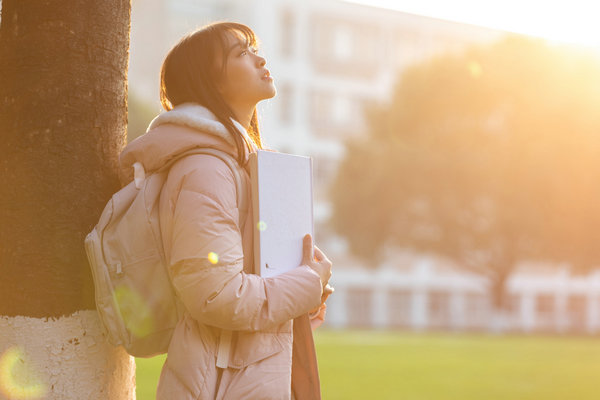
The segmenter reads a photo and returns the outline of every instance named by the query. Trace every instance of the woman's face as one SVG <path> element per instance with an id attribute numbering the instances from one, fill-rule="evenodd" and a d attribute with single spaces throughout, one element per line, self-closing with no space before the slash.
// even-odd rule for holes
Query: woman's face
<path id="1" fill-rule="evenodd" d="M 240 34 L 231 34 L 229 37 L 229 44 L 226 50 L 227 54 L 227 60 L 226 65 L 218 85 L 222 96 L 229 105 L 233 107 L 250 107 L 254 108 L 259 101 L 273 97 L 276 93 L 274 83 L 269 71 L 265 66 L 266 62 L 264 58 L 258 55 L 257 49 L 249 46 L 246 42 L 245 38 Z"/>

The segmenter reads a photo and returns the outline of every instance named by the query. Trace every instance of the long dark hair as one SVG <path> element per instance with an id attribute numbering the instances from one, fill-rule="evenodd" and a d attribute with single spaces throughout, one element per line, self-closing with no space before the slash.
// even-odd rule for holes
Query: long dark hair
<path id="1" fill-rule="evenodd" d="M 218 22 L 203 27 L 183 37 L 168 53 L 162 65 L 160 80 L 160 100 L 164 109 L 168 111 L 180 104 L 190 102 L 197 103 L 211 110 L 232 135 L 235 141 L 238 152 L 238 159 L 243 165 L 246 143 L 244 137 L 234 125 L 230 118 L 235 118 L 233 111 L 223 98 L 217 88 L 217 83 L 225 70 L 228 54 L 228 38 L 231 34 L 238 35 L 244 38 L 247 45 L 252 47 L 256 46 L 258 41 L 254 32 L 247 26 L 242 24 L 229 22 Z M 263 148 L 259 129 L 256 109 L 254 109 L 249 128 L 248 134 L 258 148 Z M 215 61 L 218 56 L 222 57 L 221 68 Z"/>

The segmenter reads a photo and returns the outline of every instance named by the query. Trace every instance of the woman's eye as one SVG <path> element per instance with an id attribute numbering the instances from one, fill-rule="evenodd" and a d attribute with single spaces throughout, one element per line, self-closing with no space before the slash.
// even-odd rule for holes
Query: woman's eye
<path id="1" fill-rule="evenodd" d="M 258 54 L 258 49 L 253 47 L 251 47 L 244 50 L 240 53 L 240 56 L 244 56 L 248 54 L 248 51 L 252 52 L 254 54 Z"/>

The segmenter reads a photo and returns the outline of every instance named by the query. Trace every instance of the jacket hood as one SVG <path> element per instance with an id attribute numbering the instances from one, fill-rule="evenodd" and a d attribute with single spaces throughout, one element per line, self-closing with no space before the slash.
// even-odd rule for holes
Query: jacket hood
<path id="1" fill-rule="evenodd" d="M 198 104 L 187 103 L 178 106 L 171 110 L 160 114 L 152 120 L 145 134 L 141 135 L 126 146 L 119 157 L 119 176 L 122 184 L 125 185 L 133 179 L 134 173 L 133 164 L 137 162 L 141 163 L 145 171 L 149 172 L 159 168 L 172 158 L 179 154 L 197 147 L 214 148 L 225 152 L 237 159 L 237 149 L 232 135 L 210 110 Z M 252 143 L 245 129 L 237 121 L 232 120 L 234 124 L 241 133 L 246 136 L 246 143 Z M 246 148 L 243 161 L 247 162 L 251 150 Z"/>

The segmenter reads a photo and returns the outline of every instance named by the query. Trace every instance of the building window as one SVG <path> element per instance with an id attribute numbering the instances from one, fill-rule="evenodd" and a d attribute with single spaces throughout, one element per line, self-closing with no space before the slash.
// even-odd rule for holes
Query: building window
<path id="1" fill-rule="evenodd" d="M 406 290 L 390 290 L 388 296 L 389 325 L 393 327 L 402 327 L 410 325 L 411 321 L 411 316 L 412 294 L 410 291 Z"/>
<path id="2" fill-rule="evenodd" d="M 317 129 L 320 127 L 326 127 L 327 125 L 330 112 L 330 96 L 323 92 L 317 91 L 312 91 L 310 98 L 310 118 L 312 127 Z"/>
<path id="3" fill-rule="evenodd" d="M 585 295 L 573 295 L 568 298 L 567 309 L 569 324 L 570 329 L 580 332 L 585 330 L 586 326 L 587 316 L 587 301 Z"/>
<path id="4" fill-rule="evenodd" d="M 334 124 L 338 125 L 342 125 L 352 121 L 354 113 L 352 101 L 348 97 L 339 95 L 333 98 L 333 107 L 331 116 Z"/>
<path id="5" fill-rule="evenodd" d="M 536 299 L 536 322 L 537 328 L 542 329 L 546 329 L 552 326 L 554 321 L 555 311 L 555 300 L 553 294 L 539 294 Z"/>
<path id="6" fill-rule="evenodd" d="M 485 326 L 486 319 L 489 314 L 490 304 L 490 298 L 484 295 L 473 293 L 469 293 L 465 295 L 465 321 L 467 326 L 472 328 Z"/>
<path id="7" fill-rule="evenodd" d="M 289 10 L 284 10 L 281 14 L 281 19 L 280 17 L 281 25 L 280 47 L 281 55 L 285 58 L 292 58 L 294 54 L 295 42 L 295 37 L 294 33 L 295 27 L 295 19 L 293 13 Z"/>
<path id="8" fill-rule="evenodd" d="M 547 294 L 542 294 L 537 297 L 536 302 L 536 311 L 538 315 L 543 316 L 550 316 L 554 314 L 554 296 Z"/>
<path id="9" fill-rule="evenodd" d="M 283 83 L 278 86 L 277 92 L 279 112 L 279 118 L 282 123 L 289 124 L 293 122 L 293 94 L 292 86 L 288 83 Z"/>
<path id="10" fill-rule="evenodd" d="M 372 289 L 366 288 L 352 288 L 348 290 L 347 299 L 348 320 L 349 326 L 360 327 L 372 326 Z"/>
<path id="11" fill-rule="evenodd" d="M 316 15 L 312 17 L 311 23 L 313 28 L 310 43 L 310 51 L 311 57 L 309 61 L 316 72 L 320 74 L 363 79 L 370 79 L 377 77 L 382 68 L 381 51 L 383 39 L 383 32 L 377 25 L 327 16 Z"/>
<path id="12" fill-rule="evenodd" d="M 433 327 L 448 327 L 450 324 L 450 296 L 448 292 L 433 291 L 428 294 L 428 313 L 429 325 Z"/>
<path id="13" fill-rule="evenodd" d="M 318 133 L 328 137 L 339 137 L 346 138 L 350 135 L 357 134 L 363 131 L 365 123 L 363 115 L 363 102 L 362 100 L 347 93 L 332 93 L 322 90 L 318 91 L 312 91 L 310 99 L 310 120 L 312 128 Z"/>
<path id="14" fill-rule="evenodd" d="M 340 61 L 347 61 L 352 57 L 353 53 L 353 42 L 352 31 L 348 27 L 344 26 L 338 26 L 333 32 L 333 38 L 332 42 L 333 48 L 333 53 L 336 59 Z"/>
<path id="15" fill-rule="evenodd" d="M 512 318 L 516 321 L 520 320 L 521 316 L 521 308 L 522 296 L 518 294 L 508 294 L 506 300 L 506 305 L 507 311 L 511 318 Z"/>

